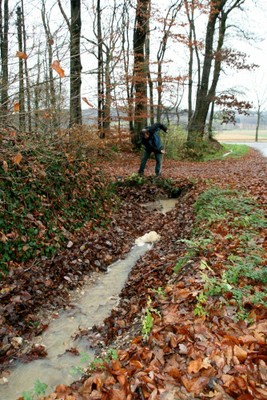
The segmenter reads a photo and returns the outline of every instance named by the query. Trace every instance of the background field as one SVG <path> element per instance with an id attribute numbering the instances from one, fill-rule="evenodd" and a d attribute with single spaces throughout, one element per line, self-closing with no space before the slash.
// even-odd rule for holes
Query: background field
<path id="1" fill-rule="evenodd" d="M 221 130 L 223 131 L 219 131 L 215 132 L 215 139 L 216 139 L 221 142 L 255 142 L 255 130 Z M 260 130 L 258 134 L 258 142 L 267 142 L 267 130 Z"/>

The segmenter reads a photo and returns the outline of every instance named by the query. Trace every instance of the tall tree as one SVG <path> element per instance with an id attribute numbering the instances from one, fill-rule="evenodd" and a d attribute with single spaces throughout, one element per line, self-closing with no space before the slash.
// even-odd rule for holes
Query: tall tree
<path id="1" fill-rule="evenodd" d="M 130 56 L 131 52 L 131 42 L 129 34 L 130 30 L 130 24 L 131 18 L 129 14 L 131 3 L 125 0 L 123 7 L 122 16 L 122 53 L 123 71 L 123 75 L 125 82 L 124 81 L 126 96 L 126 102 L 127 106 L 126 106 L 130 131 L 132 135 L 134 131 L 134 115 L 133 92 L 133 82 L 131 78 L 130 70 L 131 58 Z"/>
<path id="2" fill-rule="evenodd" d="M 196 35 L 196 31 L 194 13 L 195 15 L 195 9 L 199 7 L 198 1 L 194 0 L 190 1 L 184 0 L 185 10 L 186 8 L 186 13 L 189 25 L 188 44 L 189 50 L 188 73 L 188 121 L 190 121 L 192 117 L 193 113 L 193 76 L 194 58 L 194 54 L 197 61 L 197 88 L 201 87 L 200 86 L 201 70 L 201 66 L 199 52 L 199 48 Z"/>
<path id="3" fill-rule="evenodd" d="M 1 88 L 0 97 L 1 95 L 0 104 L 0 124 L 4 124 L 6 122 L 6 118 L 8 113 L 8 37 L 9 23 L 8 16 L 9 12 L 8 5 L 8 0 L 4 0 L 4 2 L 0 0 L 0 40 L 1 62 L 1 75 L 0 73 L 1 81 Z"/>
<path id="4" fill-rule="evenodd" d="M 26 128 L 25 109 L 25 94 L 24 73 L 24 62 L 23 64 L 24 59 L 23 57 L 19 57 L 19 128 L 20 132 L 24 132 Z M 23 54 L 23 27 L 22 10 L 20 6 L 18 6 L 17 9 L 17 24 L 18 44 L 19 54 Z"/>
<path id="5" fill-rule="evenodd" d="M 25 83 L 26 88 L 25 92 L 26 96 L 27 113 L 25 116 L 25 122 L 26 120 L 26 115 L 27 117 L 27 128 L 30 133 L 32 130 L 32 125 L 31 104 L 31 97 L 30 82 L 28 65 L 27 61 L 27 57 L 25 57 L 24 61 L 24 65 Z M 26 44 L 27 46 L 26 39 L 26 30 L 25 26 L 24 9 L 24 2 L 25 1 L 21 0 L 21 9 L 22 11 L 21 16 L 22 32 L 23 52 L 26 56 L 27 53 Z"/>
<path id="6" fill-rule="evenodd" d="M 97 89 L 98 95 L 98 127 L 100 138 L 104 138 L 105 136 L 103 124 L 104 124 L 104 66 L 103 47 L 102 28 L 102 24 L 101 20 L 102 14 L 101 4 L 101 0 L 97 0 L 96 14 L 97 20 L 97 54 L 98 66 L 97 79 L 98 91 Z"/>
<path id="7" fill-rule="evenodd" d="M 216 97 L 216 91 L 222 67 L 222 63 L 229 55 L 223 48 L 224 41 L 227 27 L 226 22 L 231 12 L 237 8 L 241 10 L 241 6 L 244 4 L 245 0 L 216 0 L 210 2 L 210 6 L 206 31 L 204 57 L 200 82 L 196 97 L 195 109 L 189 122 L 187 144 L 190 147 L 198 146 L 198 143 L 202 141 L 205 134 L 206 127 L 206 123 L 208 116 L 209 109 Z M 216 33 L 218 27 L 218 35 Z"/>
<path id="8" fill-rule="evenodd" d="M 56 108 L 56 92 L 55 85 L 52 68 L 50 66 L 49 70 L 48 89 L 48 95 L 49 103 L 47 112 L 52 115 L 53 126 L 54 130 L 58 128 L 58 114 Z M 42 0 L 42 7 L 41 12 L 43 25 L 46 37 L 46 42 L 48 57 L 48 65 L 51 66 L 53 61 L 53 45 L 54 41 L 51 32 L 48 19 L 47 19 L 45 2 L 46 1 Z"/>
<path id="9" fill-rule="evenodd" d="M 82 71 L 80 48 L 81 24 L 81 4 L 80 0 L 71 0 L 71 13 L 70 36 L 70 121 L 69 123 L 70 127 L 77 124 L 78 125 L 82 124 L 81 97 L 81 69 Z"/>
<path id="10" fill-rule="evenodd" d="M 145 50 L 146 38 L 148 30 L 149 12 L 149 8 L 150 0 L 138 0 L 137 2 L 134 32 L 134 42 L 133 46 L 134 54 L 134 71 L 133 73 L 134 77 L 135 99 L 134 131 L 132 139 L 133 144 L 136 145 L 139 141 L 139 132 L 147 123 L 147 71 L 145 59 Z"/>

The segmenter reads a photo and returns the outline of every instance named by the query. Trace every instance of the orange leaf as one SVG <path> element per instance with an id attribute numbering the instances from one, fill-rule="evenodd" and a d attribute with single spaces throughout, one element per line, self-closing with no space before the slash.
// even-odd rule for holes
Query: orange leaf
<path id="1" fill-rule="evenodd" d="M 207 377 L 198 377 L 190 379 L 188 379 L 184 377 L 181 378 L 181 379 L 187 391 L 192 392 L 193 392 L 196 394 L 200 393 L 205 387 L 208 383 L 209 382 L 209 378 Z"/>
<path id="2" fill-rule="evenodd" d="M 3 164 L 3 168 L 5 172 L 8 172 L 8 165 L 6 161 L 4 159 Z"/>
<path id="3" fill-rule="evenodd" d="M 204 368 L 205 369 L 210 368 L 211 365 L 206 361 L 199 358 L 199 359 L 194 360 L 189 363 L 188 370 L 189 373 L 196 373 L 200 371 L 200 370 Z"/>
<path id="4" fill-rule="evenodd" d="M 109 391 L 110 400 L 125 400 L 126 398 L 126 396 L 125 391 L 117 389 L 111 389 L 110 393 Z"/>
<path id="5" fill-rule="evenodd" d="M 13 163 L 17 165 L 19 165 L 22 159 L 22 157 L 21 153 L 18 153 L 13 159 Z"/>
<path id="6" fill-rule="evenodd" d="M 247 352 L 240 347 L 236 345 L 234 347 L 234 354 L 238 359 L 240 362 L 244 362 L 247 358 Z"/>
<path id="7" fill-rule="evenodd" d="M 17 51 L 16 53 L 16 57 L 20 58 L 21 59 L 25 59 L 26 60 L 28 56 L 27 56 L 25 52 Z"/>
<path id="8" fill-rule="evenodd" d="M 61 68 L 60 63 L 58 60 L 56 60 L 52 63 L 51 67 L 58 73 L 61 78 L 65 77 L 65 73 L 63 69 Z"/>
<path id="9" fill-rule="evenodd" d="M 136 368 L 137 369 L 142 369 L 143 367 L 143 365 L 139 360 L 135 359 L 131 359 L 130 361 L 130 365 Z"/>
<path id="10" fill-rule="evenodd" d="M 21 103 L 17 102 L 15 103 L 14 104 L 14 112 L 19 112 L 20 108 L 20 104 Z"/>
<path id="11" fill-rule="evenodd" d="M 82 100 L 91 107 L 94 107 L 94 105 L 88 101 L 86 97 L 82 97 Z"/>

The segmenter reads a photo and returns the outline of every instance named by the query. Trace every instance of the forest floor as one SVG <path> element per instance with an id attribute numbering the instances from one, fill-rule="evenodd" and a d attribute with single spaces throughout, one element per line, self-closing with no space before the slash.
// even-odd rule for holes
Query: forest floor
<path id="1" fill-rule="evenodd" d="M 50 309 L 64 305 L 68 298 L 67 290 L 82 284 L 83 263 L 85 259 L 84 250 L 91 243 L 90 262 L 97 258 L 100 266 L 124 256 L 130 250 L 135 238 L 153 230 L 160 234 L 161 238 L 135 265 L 121 294 L 119 304 L 101 326 L 97 326 L 85 333 L 103 361 L 86 372 L 83 378 L 70 386 L 60 385 L 44 399 L 81 400 L 85 399 L 120 400 L 160 400 L 191 399 L 240 400 L 267 399 L 267 349 L 266 342 L 267 326 L 266 297 L 256 304 L 250 301 L 249 296 L 242 298 L 241 316 L 238 300 L 233 294 L 237 286 L 253 287 L 253 293 L 260 294 L 266 282 L 247 274 L 245 281 L 230 285 L 223 279 L 230 253 L 240 260 L 243 256 L 240 252 L 240 237 L 236 239 L 237 232 L 242 236 L 242 227 L 230 228 L 224 220 L 213 221 L 208 227 L 203 225 L 203 229 L 212 232 L 212 243 L 197 243 L 197 236 L 192 236 L 195 228 L 196 212 L 194 205 L 200 194 L 213 188 L 232 190 L 255 199 L 258 206 L 266 215 L 267 191 L 267 160 L 251 148 L 247 156 L 240 159 L 227 159 L 200 163 L 192 162 L 179 162 L 164 159 L 162 180 L 171 179 L 180 192 L 176 207 L 165 215 L 145 208 L 140 204 L 166 196 L 166 190 L 155 184 L 153 160 L 149 160 L 146 172 L 148 177 L 142 185 L 128 185 L 126 179 L 138 170 L 139 156 L 133 153 L 118 153 L 109 160 L 105 158 L 98 160 L 98 167 L 106 173 L 110 180 L 122 183 L 116 187 L 122 203 L 117 213 L 112 215 L 110 227 L 89 234 L 85 233 L 73 242 L 73 246 L 42 265 L 47 274 L 43 281 L 46 292 L 41 295 Z M 7 305 L 1 317 L 1 333 L 5 332 L 6 339 L 0 353 L 2 365 L 2 376 L 6 376 L 10 358 L 27 360 L 45 356 L 42 349 L 33 348 L 26 354 L 20 351 L 16 338 L 21 336 L 30 339 L 33 333 L 20 322 L 20 315 L 16 319 L 14 303 L 24 301 L 23 320 L 32 319 L 33 307 L 43 306 L 40 293 L 28 290 L 35 271 L 22 272 L 18 269 L 1 285 L 1 294 Z M 250 239 L 248 247 L 264 253 L 258 265 L 258 271 L 266 269 L 267 228 L 265 223 Z M 231 222 L 236 221 L 237 209 L 226 212 L 231 216 Z M 108 356 L 110 349 L 116 349 L 118 357 Z M 12 321 L 7 318 L 8 306 L 12 307 Z M 189 241 L 194 244 L 194 251 L 188 252 Z M 40 332 L 46 328 L 45 318 L 39 328 Z M 12 284 L 16 294 L 8 298 Z M 251 223 L 247 215 L 243 220 Z"/>

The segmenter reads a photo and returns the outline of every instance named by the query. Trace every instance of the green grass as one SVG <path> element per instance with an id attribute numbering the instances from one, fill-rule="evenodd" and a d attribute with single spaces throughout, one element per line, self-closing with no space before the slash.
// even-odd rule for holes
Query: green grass
<path id="1" fill-rule="evenodd" d="M 225 143 L 221 145 L 223 146 L 221 150 L 217 151 L 214 153 L 207 154 L 203 156 L 203 161 L 222 160 L 232 158 L 238 158 L 242 157 L 248 153 L 249 149 L 250 148 L 246 145 L 240 144 L 225 144 Z"/>
<path id="2" fill-rule="evenodd" d="M 194 315 L 208 315 L 207 303 L 210 298 L 223 298 L 226 303 L 230 300 L 236 307 L 236 319 L 244 319 L 249 321 L 249 312 L 246 308 L 246 304 L 252 304 L 258 307 L 267 307 L 267 291 L 266 287 L 267 277 L 266 256 L 259 240 L 260 231 L 267 228 L 267 222 L 264 211 L 255 200 L 236 190 L 224 189 L 213 187 L 201 194 L 195 204 L 196 214 L 194 232 L 191 240 L 183 240 L 187 247 L 187 252 L 178 262 L 174 268 L 174 273 L 179 273 L 180 269 L 192 259 L 200 258 L 200 268 L 203 285 L 203 290 L 198 296 Z M 215 249 L 218 249 L 218 241 L 223 240 L 227 252 L 223 251 L 224 259 L 219 270 L 217 260 L 214 267 L 212 264 Z M 211 260 L 209 266 L 204 259 Z"/>

